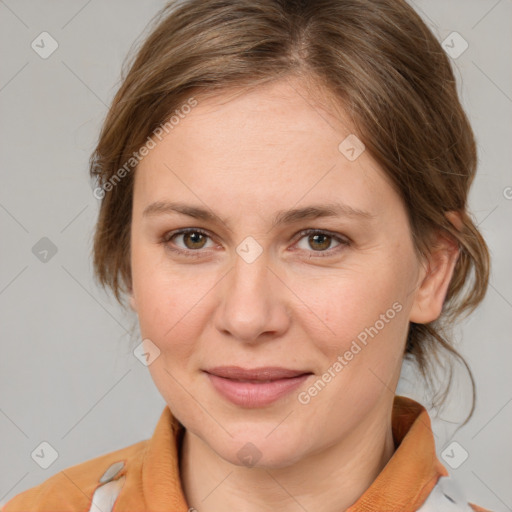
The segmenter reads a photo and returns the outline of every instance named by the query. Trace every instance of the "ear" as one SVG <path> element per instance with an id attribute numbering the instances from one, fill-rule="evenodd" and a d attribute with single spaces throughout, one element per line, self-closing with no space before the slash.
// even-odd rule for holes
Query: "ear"
<path id="1" fill-rule="evenodd" d="M 430 252 L 420 274 L 420 283 L 416 290 L 416 294 L 410 315 L 410 322 L 424 324 L 435 320 L 440 316 L 445 298 L 460 251 L 457 241 L 445 234 L 438 233 Z M 445 214 L 451 223 L 460 231 L 463 225 L 460 214 L 452 211 Z"/>
<path id="2" fill-rule="evenodd" d="M 137 312 L 137 305 L 134 293 L 132 288 L 130 288 L 129 293 L 129 304 L 131 309 L 135 312 Z"/>

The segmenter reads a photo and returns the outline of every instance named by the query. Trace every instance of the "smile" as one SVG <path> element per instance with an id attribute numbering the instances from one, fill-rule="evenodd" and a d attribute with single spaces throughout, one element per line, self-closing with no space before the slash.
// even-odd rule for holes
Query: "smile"
<path id="1" fill-rule="evenodd" d="M 246 369 L 230 366 L 232 367 L 217 367 L 205 371 L 214 389 L 224 398 L 236 405 L 249 408 L 263 407 L 272 403 L 290 393 L 302 384 L 313 373 L 306 371 L 300 371 L 274 367 L 265 367 L 253 369 Z"/>

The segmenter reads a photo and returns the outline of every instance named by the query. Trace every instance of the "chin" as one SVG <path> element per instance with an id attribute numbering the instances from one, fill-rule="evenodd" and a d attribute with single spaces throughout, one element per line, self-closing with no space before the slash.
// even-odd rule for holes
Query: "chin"
<path id="1" fill-rule="evenodd" d="M 221 457 L 228 462 L 241 467 L 271 469 L 284 468 L 294 464 L 304 456 L 303 450 L 304 446 L 303 440 L 291 438 L 290 435 L 283 431 L 285 435 L 274 439 L 270 438 L 275 434 L 268 436 L 269 428 L 264 431 L 250 433 L 246 431 L 227 439 L 220 445 L 215 442 L 212 444 L 208 443 L 213 450 Z"/>

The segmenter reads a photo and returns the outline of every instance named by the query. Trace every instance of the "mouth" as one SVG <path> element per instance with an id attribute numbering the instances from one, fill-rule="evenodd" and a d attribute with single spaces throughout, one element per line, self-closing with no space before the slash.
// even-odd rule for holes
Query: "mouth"
<path id="1" fill-rule="evenodd" d="M 262 407 L 270 404 L 290 393 L 304 382 L 309 376 L 313 375 L 311 371 L 289 369 L 278 367 L 263 367 L 251 369 L 247 369 L 235 366 L 222 366 L 208 369 L 204 371 L 213 387 L 222 397 L 239 406 L 249 408 Z"/>

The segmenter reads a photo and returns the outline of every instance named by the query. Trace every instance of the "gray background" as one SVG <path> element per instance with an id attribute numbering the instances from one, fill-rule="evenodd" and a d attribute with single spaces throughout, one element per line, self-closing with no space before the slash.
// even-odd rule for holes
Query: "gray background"
<path id="1" fill-rule="evenodd" d="M 108 105 L 120 83 L 120 63 L 153 15 L 165 4 L 162 0 L 130 1 L 64 0 L 0 0 L 0 43 L 4 53 L 0 72 L 1 152 L 0 224 L 1 228 L 0 317 L 2 348 L 0 367 L 0 506 L 18 493 L 41 482 L 62 469 L 150 437 L 165 404 L 145 368 L 130 351 L 137 341 L 128 332 L 133 322 L 93 281 L 90 254 L 98 201 L 93 197 L 86 167 Z M 488 294 L 482 306 L 456 329 L 457 346 L 473 368 L 479 392 L 478 407 L 472 420 L 457 432 L 457 422 L 464 418 L 469 394 L 462 372 L 448 405 L 433 422 L 439 456 L 447 446 L 453 461 L 469 456 L 451 475 L 461 483 L 471 501 L 496 511 L 512 510 L 512 402 L 512 390 L 510 373 L 512 317 L 511 256 L 512 184 L 512 64 L 512 0 L 418 0 L 412 3 L 442 42 L 455 30 L 469 43 L 468 49 L 454 60 L 461 96 L 478 139 L 480 166 L 470 198 L 471 208 L 491 251 L 493 267 Z M 49 32 L 60 46 L 48 59 L 42 59 L 30 46 L 43 30 Z M 58 452 L 58 458 L 46 469 L 42 469 L 30 455 L 45 440 Z M 399 391 L 425 403 L 425 395 L 415 380 L 415 373 L 406 367 Z M 43 263 L 31 250 L 42 237 L 48 237 L 58 250 Z M 447 39 L 456 51 L 462 43 Z"/>

